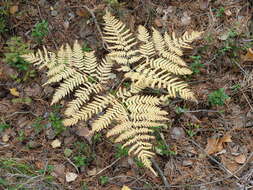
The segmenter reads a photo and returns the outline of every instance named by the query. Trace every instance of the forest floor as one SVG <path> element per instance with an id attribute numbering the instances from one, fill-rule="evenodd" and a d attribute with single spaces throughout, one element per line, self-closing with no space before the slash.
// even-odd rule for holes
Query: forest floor
<path id="1" fill-rule="evenodd" d="M 251 1 L 243 0 L 134 0 L 130 1 L 118 0 L 1 0 L 0 5 L 0 189 L 16 190 L 41 189 L 119 190 L 124 184 L 135 190 L 147 189 L 160 190 L 166 189 L 237 190 L 246 190 L 253 189 L 253 53 L 253 22 Z M 157 134 L 155 165 L 160 169 L 158 178 L 149 172 L 139 161 L 127 156 L 128 151 L 112 143 L 102 134 L 97 134 L 91 139 L 86 138 L 85 130 L 75 126 L 66 128 L 62 125 L 64 100 L 57 105 L 49 106 L 55 86 L 41 86 L 46 80 L 45 71 L 38 71 L 37 68 L 22 61 L 19 56 L 27 51 L 26 45 L 30 50 L 36 50 L 45 46 L 52 51 L 56 51 L 61 45 L 67 43 L 72 44 L 76 40 L 82 43 L 84 51 L 94 50 L 100 58 L 106 53 L 97 26 L 102 27 L 103 22 L 102 18 L 106 8 L 110 9 L 114 14 L 128 25 L 134 33 L 139 23 L 149 28 L 154 27 L 162 31 L 174 32 L 179 36 L 186 31 L 204 31 L 202 38 L 193 44 L 194 49 L 185 51 L 184 58 L 193 71 L 192 75 L 185 78 L 195 93 L 199 103 L 188 102 L 180 99 L 172 100 L 168 105 L 170 121 L 168 128 Z M 98 26 L 95 25 L 94 18 L 90 13 L 94 13 Z M 88 10 L 83 5 L 88 6 Z"/>

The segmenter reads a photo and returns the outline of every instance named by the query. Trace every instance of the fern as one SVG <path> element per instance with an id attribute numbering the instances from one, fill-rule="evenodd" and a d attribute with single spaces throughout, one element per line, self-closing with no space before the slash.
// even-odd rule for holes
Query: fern
<path id="1" fill-rule="evenodd" d="M 83 52 L 80 44 L 76 41 L 72 47 L 67 44 L 61 47 L 57 53 L 50 52 L 43 46 L 43 51 L 39 50 L 35 53 L 31 53 L 23 56 L 25 60 L 38 65 L 40 69 L 47 67 L 48 80 L 44 85 L 59 83 L 52 100 L 52 104 L 57 103 L 67 96 L 72 97 L 67 103 L 65 113 L 66 117 L 63 122 L 65 126 L 69 126 L 84 122 L 89 121 L 93 132 L 107 131 L 106 137 L 113 138 L 116 143 L 123 143 L 123 147 L 129 147 L 129 153 L 134 156 L 137 156 L 143 163 L 147 167 L 155 174 L 150 160 L 154 155 L 152 141 L 154 139 L 152 127 L 157 126 L 165 126 L 168 119 L 167 117 L 168 113 L 160 108 L 164 101 L 169 98 L 180 97 L 187 100 L 196 100 L 193 93 L 189 88 L 187 84 L 175 75 L 188 75 L 192 73 L 181 57 L 183 54 L 182 48 L 191 48 L 190 43 L 201 35 L 201 32 L 186 33 L 181 37 L 177 38 L 173 32 L 171 37 L 167 32 L 163 35 L 154 28 L 151 33 L 143 26 L 139 26 L 136 39 L 127 26 L 106 11 L 104 18 L 105 23 L 104 32 L 104 39 L 109 45 L 110 52 L 100 61 L 96 60 L 95 52 Z M 130 79 L 131 85 L 127 87 L 121 85 L 116 86 L 111 82 L 113 69 L 114 65 L 117 65 L 117 72 L 123 73 L 123 80 Z M 146 88 L 162 89 L 165 93 L 158 96 L 142 95 Z M 112 91 L 108 90 L 112 87 Z"/>

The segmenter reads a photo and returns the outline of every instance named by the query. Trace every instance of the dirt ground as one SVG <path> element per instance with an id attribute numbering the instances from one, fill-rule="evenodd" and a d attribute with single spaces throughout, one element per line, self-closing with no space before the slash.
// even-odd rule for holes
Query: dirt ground
<path id="1" fill-rule="evenodd" d="M 119 190 L 124 185 L 136 190 L 190 189 L 213 190 L 248 190 L 253 189 L 253 69 L 253 33 L 252 0 L 134 0 L 130 1 L 118 0 L 18 0 L 1 0 L 0 5 L 0 119 L 0 189 L 14 190 L 19 189 L 44 189 Z M 162 31 L 174 32 L 179 36 L 186 31 L 204 31 L 202 38 L 193 44 L 194 49 L 185 51 L 184 58 L 194 71 L 192 76 L 184 78 L 191 86 L 197 97 L 198 103 L 189 102 L 179 99 L 173 100 L 168 103 L 170 122 L 168 128 L 157 133 L 157 155 L 154 160 L 154 167 L 160 175 L 156 178 L 136 160 L 127 156 L 127 151 L 114 144 L 102 134 L 97 134 L 91 139 L 87 139 L 82 128 L 74 126 L 66 129 L 62 124 L 64 100 L 57 106 L 49 106 L 55 86 L 41 86 L 46 80 L 45 71 L 38 71 L 36 67 L 31 66 L 27 69 L 21 70 L 10 64 L 6 59 L 6 55 L 9 51 L 7 42 L 14 36 L 19 36 L 33 51 L 44 46 L 53 51 L 65 43 L 73 44 L 76 39 L 83 44 L 84 49 L 94 49 L 98 57 L 102 57 L 106 52 L 103 46 L 100 34 L 92 16 L 89 11 L 93 13 L 99 26 L 103 26 L 102 17 L 107 7 L 110 11 L 127 24 L 134 33 L 139 23 L 148 27 L 154 27 Z M 34 33 L 35 26 L 44 20 L 48 22 L 48 31 L 39 43 Z M 215 104 L 211 98 L 212 93 L 220 89 L 224 90 L 218 98 L 222 103 Z M 1 29 L 1 22 L 5 24 Z M 88 6 L 88 10 L 83 5 Z"/>

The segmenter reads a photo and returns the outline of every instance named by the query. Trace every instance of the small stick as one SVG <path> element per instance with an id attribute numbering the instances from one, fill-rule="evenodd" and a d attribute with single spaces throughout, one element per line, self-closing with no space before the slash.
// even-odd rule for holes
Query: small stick
<path id="1" fill-rule="evenodd" d="M 151 159 L 151 161 L 154 167 L 155 168 L 162 179 L 163 182 L 165 186 L 165 189 L 170 189 L 170 186 L 169 182 L 168 182 L 166 177 L 164 176 L 163 172 L 160 168 L 156 161 L 153 159 Z"/>
<path id="2" fill-rule="evenodd" d="M 76 165 L 68 158 L 65 159 L 76 169 L 76 170 L 79 175 L 79 171 Z"/>
<path id="3" fill-rule="evenodd" d="M 91 177 L 93 178 L 104 171 L 111 167 L 122 158 L 119 158 L 114 161 L 109 165 L 102 169 L 97 173 L 93 176 Z"/>

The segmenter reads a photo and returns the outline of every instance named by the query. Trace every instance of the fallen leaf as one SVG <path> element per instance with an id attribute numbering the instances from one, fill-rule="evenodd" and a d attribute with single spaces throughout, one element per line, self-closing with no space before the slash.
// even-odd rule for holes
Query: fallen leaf
<path id="1" fill-rule="evenodd" d="M 88 176 L 92 176 L 96 175 L 97 171 L 97 169 L 95 168 L 92 169 L 87 171 Z"/>
<path id="2" fill-rule="evenodd" d="M 161 19 L 157 18 L 154 20 L 155 25 L 158 27 L 162 27 L 163 25 Z"/>
<path id="3" fill-rule="evenodd" d="M 13 88 L 9 89 L 11 95 L 16 96 L 18 97 L 19 95 L 19 93 L 16 88 Z"/>
<path id="4" fill-rule="evenodd" d="M 66 175 L 66 181 L 69 182 L 75 181 L 75 179 L 79 176 L 76 174 L 71 172 L 67 172 Z"/>
<path id="5" fill-rule="evenodd" d="M 132 190 L 130 188 L 124 185 L 121 190 Z"/>
<path id="6" fill-rule="evenodd" d="M 231 16 L 232 14 L 232 13 L 228 8 L 227 11 L 226 9 L 224 13 L 228 16 Z"/>
<path id="7" fill-rule="evenodd" d="M 232 136 L 228 134 L 224 135 L 220 140 L 220 143 L 224 143 L 227 142 L 225 143 L 232 142 L 231 136 L 232 138 Z"/>
<path id="8" fill-rule="evenodd" d="M 54 140 L 54 142 L 53 140 L 51 144 L 52 148 L 57 148 L 61 146 L 61 142 L 57 139 Z"/>
<path id="9" fill-rule="evenodd" d="M 208 138 L 207 142 L 207 146 L 206 146 L 205 150 L 207 154 L 213 154 L 213 153 L 221 151 L 223 147 L 219 142 L 219 139 L 214 137 L 210 137 L 212 138 Z"/>
<path id="10" fill-rule="evenodd" d="M 209 0 L 200 0 L 199 5 L 201 10 L 207 9 L 209 5 Z"/>
<path id="11" fill-rule="evenodd" d="M 78 127 L 77 132 L 76 132 L 78 136 L 79 136 L 83 137 L 91 143 L 92 142 L 91 137 L 92 139 L 93 134 L 92 130 L 89 130 L 89 128 L 85 127 L 80 126 L 82 127 Z"/>
<path id="12" fill-rule="evenodd" d="M 244 164 L 246 160 L 246 156 L 243 154 L 240 155 L 236 157 L 235 156 L 235 161 L 239 164 Z"/>
<path id="13" fill-rule="evenodd" d="M 206 153 L 210 155 L 211 154 L 218 152 L 220 152 L 223 148 L 223 143 L 232 142 L 231 137 L 232 136 L 227 134 L 225 135 L 221 138 L 214 137 L 208 138 L 207 143 L 207 145 L 205 149 Z"/>
<path id="14" fill-rule="evenodd" d="M 246 54 L 247 55 L 242 55 L 241 57 L 243 61 L 244 62 L 249 61 L 253 61 L 253 50 L 250 48 L 249 48 Z"/>
<path id="15" fill-rule="evenodd" d="M 2 138 L 2 141 L 6 143 L 7 142 L 8 142 L 10 137 L 9 136 L 8 134 L 4 134 Z"/>
<path id="16" fill-rule="evenodd" d="M 9 10 L 11 14 L 15 14 L 18 10 L 18 6 L 16 5 L 12 6 L 11 6 Z"/>
<path id="17" fill-rule="evenodd" d="M 238 164 L 235 162 L 227 158 L 224 157 L 226 156 L 222 156 L 221 159 L 221 161 L 224 165 L 229 171 L 234 172 L 239 168 L 239 164 Z"/>
<path id="18" fill-rule="evenodd" d="M 84 9 L 77 9 L 76 14 L 81 17 L 88 17 L 89 15 L 88 11 L 87 11 Z"/>
<path id="19" fill-rule="evenodd" d="M 51 174 L 57 178 L 64 178 L 65 170 L 65 166 L 62 164 L 57 164 L 59 165 L 54 165 L 54 166 L 53 174 Z"/>

